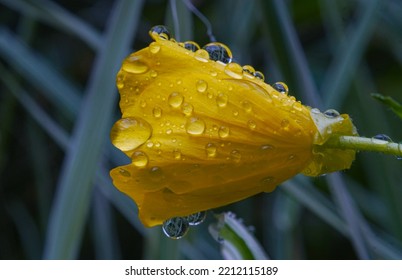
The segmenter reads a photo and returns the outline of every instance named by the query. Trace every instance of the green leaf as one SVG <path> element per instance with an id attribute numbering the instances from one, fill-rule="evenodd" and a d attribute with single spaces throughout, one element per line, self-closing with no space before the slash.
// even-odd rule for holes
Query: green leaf
<path id="1" fill-rule="evenodd" d="M 402 119 L 402 105 L 390 96 L 385 96 L 381 94 L 377 93 L 372 93 L 371 96 L 375 99 L 379 101 L 389 107 L 398 117 Z"/>
<path id="2" fill-rule="evenodd" d="M 268 259 L 268 257 L 261 246 L 250 232 L 248 228 L 238 219 L 236 218 L 234 214 L 230 212 L 228 212 L 217 215 L 218 223 L 209 225 L 209 232 L 217 241 L 221 243 L 221 251 L 225 259 Z"/>

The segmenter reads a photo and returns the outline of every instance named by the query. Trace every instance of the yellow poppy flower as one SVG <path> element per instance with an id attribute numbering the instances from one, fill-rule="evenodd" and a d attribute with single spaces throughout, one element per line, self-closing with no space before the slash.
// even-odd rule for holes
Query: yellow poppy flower
<path id="1" fill-rule="evenodd" d="M 326 149 L 321 146 L 332 134 L 356 135 L 356 131 L 347 114 L 339 115 L 334 109 L 323 113 L 305 106 L 287 94 L 287 86 L 281 82 L 270 86 L 263 81 L 263 75 L 249 66 L 242 66 L 232 62 L 230 50 L 221 43 L 212 43 L 201 49 L 193 42 L 178 43 L 161 27 L 155 27 L 150 33 L 154 41 L 146 48 L 132 54 L 125 59 L 117 76 L 117 86 L 121 95 L 120 106 L 123 115 L 112 128 L 111 137 L 113 144 L 131 158 L 131 164 L 115 168 L 111 172 L 114 184 L 118 189 L 134 199 L 138 206 L 140 219 L 145 226 L 155 226 L 172 217 L 180 217 L 229 204 L 262 192 L 270 192 L 279 184 L 301 172 L 313 176 L 350 167 L 355 151 Z"/>

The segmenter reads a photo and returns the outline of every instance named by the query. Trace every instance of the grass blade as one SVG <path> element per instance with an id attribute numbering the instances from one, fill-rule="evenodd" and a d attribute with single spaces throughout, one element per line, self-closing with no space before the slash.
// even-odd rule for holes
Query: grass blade
<path id="1" fill-rule="evenodd" d="M 333 59 L 333 63 L 330 67 L 322 84 L 321 90 L 325 95 L 324 104 L 326 108 L 335 108 L 340 107 L 347 94 L 347 90 L 349 86 L 364 50 L 375 26 L 375 23 L 378 18 L 378 14 L 379 6 L 381 1 L 376 0 L 362 2 L 360 3 L 362 13 L 359 18 L 357 26 L 353 26 L 345 36 L 344 43 L 340 45 Z"/>
<path id="2" fill-rule="evenodd" d="M 322 102 L 318 93 L 317 88 L 313 79 L 305 56 L 299 40 L 293 23 L 292 22 L 285 2 L 280 0 L 274 0 L 272 1 L 260 1 L 265 13 L 266 24 L 272 37 L 276 39 L 273 42 L 275 51 L 280 62 L 280 66 L 288 81 L 295 86 L 294 92 L 298 92 L 303 98 L 305 103 L 318 108 Z"/>
<path id="3" fill-rule="evenodd" d="M 193 40 L 193 20 L 192 15 L 183 1 L 175 0 L 169 0 L 169 6 L 167 16 L 167 26 L 173 27 L 175 39 L 178 41 L 184 41 Z"/>
<path id="4" fill-rule="evenodd" d="M 143 1 L 120 0 L 113 10 L 103 46 L 97 57 L 92 76 L 87 90 L 86 99 L 74 130 L 71 148 L 67 153 L 60 177 L 49 223 L 44 253 L 44 259 L 69 259 L 76 258 L 78 254 L 85 221 L 87 215 L 95 172 L 101 158 L 102 149 L 108 136 L 111 123 L 112 111 L 117 95 L 115 89 L 115 77 L 123 57 L 127 55 L 131 41 L 135 33 L 141 13 Z"/>
<path id="5" fill-rule="evenodd" d="M 36 103 L 34 99 L 30 97 L 28 93 L 21 89 L 18 82 L 15 78 L 5 67 L 1 62 L 0 65 L 0 80 L 2 80 L 4 84 L 21 104 L 25 109 L 35 120 L 56 142 L 60 147 L 67 148 L 69 142 L 68 141 L 69 136 L 67 134 L 49 115 L 44 112 L 40 106 Z"/>
<path id="6" fill-rule="evenodd" d="M 391 97 L 389 96 L 384 96 L 380 94 L 376 93 L 372 93 L 372 95 L 371 96 L 380 102 L 384 104 L 388 107 L 400 118 L 402 118 L 402 105 Z"/>
<path id="7" fill-rule="evenodd" d="M 51 102 L 57 106 L 61 103 L 60 110 L 66 115 L 71 117 L 77 115 L 79 107 L 77 106 L 81 100 L 79 90 L 62 76 L 44 62 L 45 60 L 30 50 L 19 40 L 12 34 L 3 28 L 0 28 L 0 54 L 8 64 L 18 72 L 36 88 L 40 91 L 42 91 Z"/>
<path id="8" fill-rule="evenodd" d="M 330 183 L 331 191 L 339 206 L 340 206 L 340 210 L 347 224 L 349 231 L 352 243 L 355 249 L 357 254 L 360 259 L 369 259 L 369 255 L 366 242 L 362 231 L 361 226 L 365 224 L 364 220 L 361 216 L 359 211 L 353 201 L 348 191 L 346 191 L 346 187 L 342 178 L 338 173 L 327 175 L 327 179 Z"/>
<path id="9" fill-rule="evenodd" d="M 115 220 L 113 214 L 112 208 L 110 203 L 104 195 L 99 190 L 97 187 L 94 192 L 92 203 L 92 233 L 94 242 L 95 254 L 95 259 L 121 259 L 119 239 L 117 233 Z"/>
<path id="10" fill-rule="evenodd" d="M 344 235 L 347 235 L 347 228 L 345 223 L 339 216 L 336 212 L 333 204 L 328 198 L 323 195 L 317 190 L 304 178 L 298 175 L 295 179 L 287 181 L 282 184 L 280 188 L 293 197 L 307 208 L 329 224 L 335 229 Z"/>
<path id="11" fill-rule="evenodd" d="M 50 26 L 72 34 L 78 37 L 88 45 L 95 50 L 98 50 L 101 46 L 102 41 L 99 32 L 82 20 L 58 6 L 55 2 L 42 0 L 36 1 L 8 0 L 1 0 L 0 2 L 12 9 L 20 13 L 31 17 L 36 20 L 46 23 Z"/>

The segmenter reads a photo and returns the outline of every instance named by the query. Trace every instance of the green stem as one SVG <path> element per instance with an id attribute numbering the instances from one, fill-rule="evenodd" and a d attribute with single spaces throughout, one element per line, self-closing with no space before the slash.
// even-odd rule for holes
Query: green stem
<path id="1" fill-rule="evenodd" d="M 332 136 L 323 146 L 330 148 L 347 149 L 351 149 L 360 151 L 364 151 L 381 152 L 387 154 L 394 155 L 398 157 L 402 157 L 402 144 L 397 143 L 373 138 L 369 138 L 353 136 Z"/>

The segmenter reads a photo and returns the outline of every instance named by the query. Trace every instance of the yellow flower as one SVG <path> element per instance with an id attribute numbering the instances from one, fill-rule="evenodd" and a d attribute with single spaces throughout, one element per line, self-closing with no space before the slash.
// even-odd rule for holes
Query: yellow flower
<path id="1" fill-rule="evenodd" d="M 321 146 L 332 134 L 356 135 L 356 131 L 347 114 L 339 115 L 334 109 L 323 113 L 305 106 L 287 94 L 287 85 L 278 82 L 272 86 L 264 83 L 263 75 L 249 66 L 244 66 L 231 62 L 231 52 L 224 44 L 212 43 L 201 49 L 193 42 L 179 43 L 170 38 L 168 33 L 160 26 L 153 29 L 150 33 L 154 41 L 146 48 L 132 54 L 125 59 L 117 76 L 117 86 L 121 95 L 120 106 L 123 115 L 112 128 L 111 137 L 113 144 L 131 158 L 131 164 L 115 168 L 111 172 L 114 185 L 136 201 L 139 211 L 139 217 L 145 226 L 155 226 L 172 217 L 180 217 L 229 204 L 262 192 L 270 192 L 279 184 L 301 172 L 313 176 L 350 167 L 355 151 L 326 149 Z"/>

